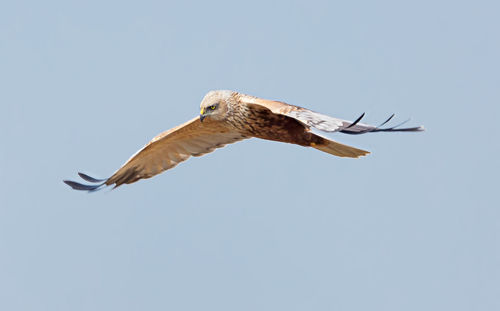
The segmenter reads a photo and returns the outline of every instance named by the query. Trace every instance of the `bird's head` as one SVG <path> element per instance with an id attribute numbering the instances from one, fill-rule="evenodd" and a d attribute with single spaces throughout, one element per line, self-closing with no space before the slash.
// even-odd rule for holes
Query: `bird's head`
<path id="1" fill-rule="evenodd" d="M 204 122 L 204 119 L 223 120 L 231 109 L 232 104 L 235 100 L 234 96 L 235 92 L 226 90 L 219 90 L 215 91 L 211 91 L 205 95 L 200 105 L 200 121 Z"/>

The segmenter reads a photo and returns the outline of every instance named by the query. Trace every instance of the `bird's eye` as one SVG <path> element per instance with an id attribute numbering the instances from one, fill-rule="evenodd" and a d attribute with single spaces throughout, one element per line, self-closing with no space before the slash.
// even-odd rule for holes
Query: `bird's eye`
<path id="1" fill-rule="evenodd" d="M 216 109 L 216 105 L 213 105 L 209 106 L 209 109 L 214 110 Z"/>

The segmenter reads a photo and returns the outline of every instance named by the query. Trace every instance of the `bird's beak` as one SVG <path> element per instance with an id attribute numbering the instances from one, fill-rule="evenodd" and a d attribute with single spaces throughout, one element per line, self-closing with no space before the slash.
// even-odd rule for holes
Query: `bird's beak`
<path id="1" fill-rule="evenodd" d="M 204 108 L 201 108 L 200 113 L 200 122 L 203 122 L 203 120 L 205 117 L 204 112 Z"/>

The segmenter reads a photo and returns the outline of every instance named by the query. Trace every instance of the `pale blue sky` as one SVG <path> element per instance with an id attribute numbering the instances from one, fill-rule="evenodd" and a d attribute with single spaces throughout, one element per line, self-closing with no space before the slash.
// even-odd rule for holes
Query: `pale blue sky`
<path id="1" fill-rule="evenodd" d="M 500 310 L 500 214 L 498 203 L 500 84 L 500 6 L 497 1 L 434 1 L 248 2 L 87 1 L 3 1 L 0 8 L 0 310 Z M 154 135 L 196 116 L 202 96 L 211 89 L 230 89 L 306 107 L 341 118 L 353 119 L 366 111 L 366 122 L 378 123 L 394 112 L 400 121 L 412 117 L 411 125 L 426 125 L 426 133 L 411 134 L 333 135 L 333 139 L 372 151 L 371 156 L 356 160 L 336 158 L 315 150 L 259 140 L 244 141 L 187 162 L 155 178 L 113 190 L 90 194 L 73 191 L 60 180 L 76 178 L 77 170 L 106 178 Z"/>

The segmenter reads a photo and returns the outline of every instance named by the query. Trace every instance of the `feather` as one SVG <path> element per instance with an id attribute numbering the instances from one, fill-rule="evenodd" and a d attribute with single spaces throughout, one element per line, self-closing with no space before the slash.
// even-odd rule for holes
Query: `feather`
<path id="1" fill-rule="evenodd" d="M 106 181 L 108 179 L 97 179 L 83 173 L 79 172 L 78 171 L 78 175 L 83 179 L 89 182 L 96 183 L 98 183 Z"/>
<path id="2" fill-rule="evenodd" d="M 75 190 L 80 190 L 92 192 L 100 189 L 104 184 L 105 183 L 103 183 L 96 185 L 87 185 L 83 184 L 68 180 L 63 180 L 64 184 L 65 183 Z"/>

